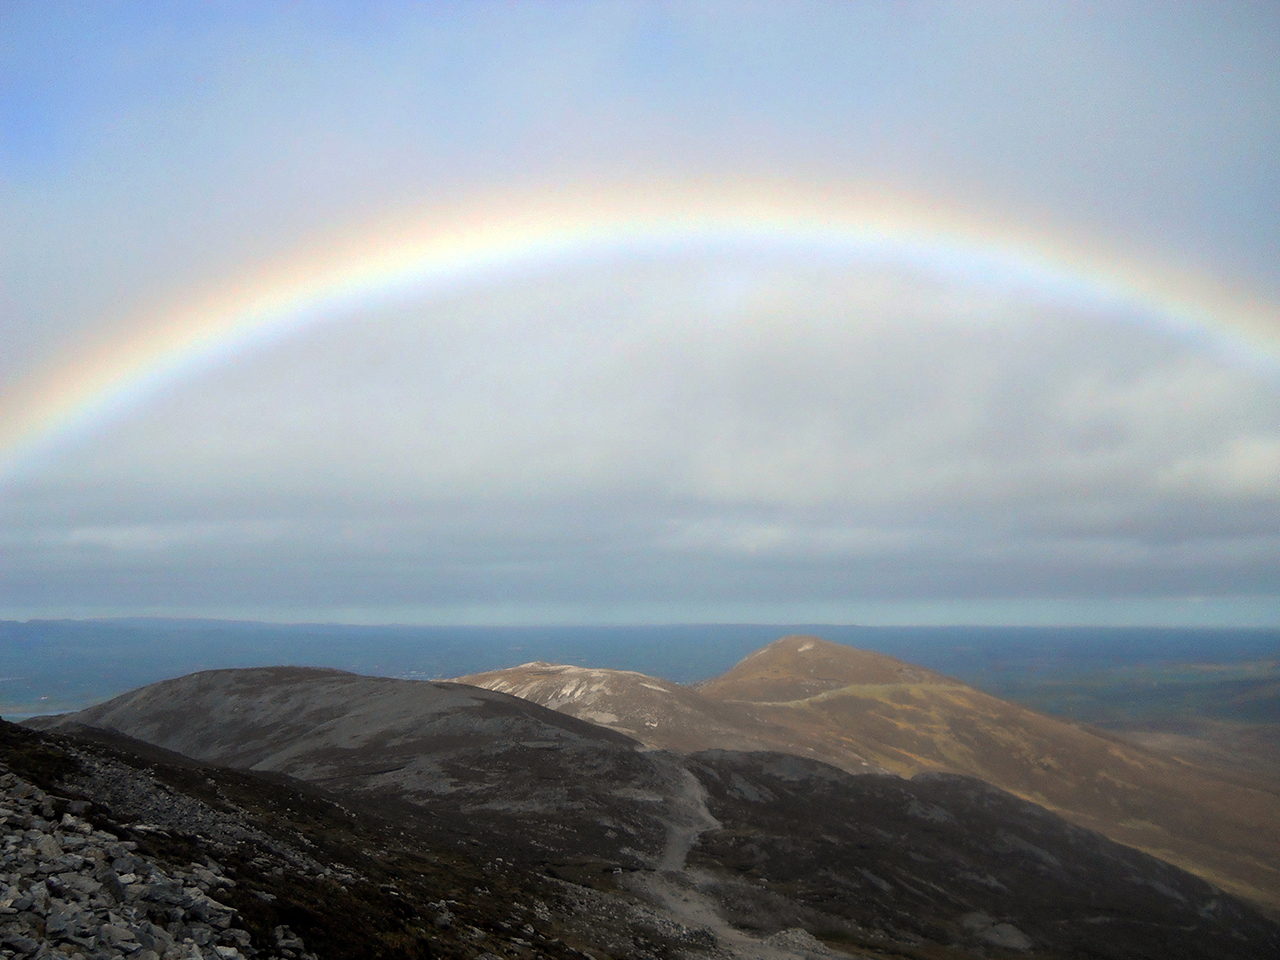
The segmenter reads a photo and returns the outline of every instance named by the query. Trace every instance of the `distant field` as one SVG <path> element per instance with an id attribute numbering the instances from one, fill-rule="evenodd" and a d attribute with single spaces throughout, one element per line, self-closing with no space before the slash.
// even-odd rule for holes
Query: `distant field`
<path id="1" fill-rule="evenodd" d="M 1007 678 L 990 689 L 992 693 L 1039 710 L 1103 727 L 1143 746 L 1173 754 L 1193 762 L 1252 776 L 1271 789 L 1280 789 L 1280 658 L 1237 662 L 1163 663 L 1128 665 L 1060 677 Z"/>
<path id="2" fill-rule="evenodd" d="M 1100 668 L 1056 678 L 1040 676 L 1022 677 L 1004 675 L 987 684 L 988 691 L 1050 713 L 1103 725 L 1126 725 L 1139 722 L 1170 722 L 1190 716 L 1216 720 L 1249 723 L 1280 723 L 1280 658 L 1237 662 L 1147 663 Z"/>

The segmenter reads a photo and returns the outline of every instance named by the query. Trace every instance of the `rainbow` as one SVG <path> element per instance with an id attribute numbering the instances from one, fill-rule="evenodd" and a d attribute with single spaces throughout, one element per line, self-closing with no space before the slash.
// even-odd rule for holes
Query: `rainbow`
<path id="1" fill-rule="evenodd" d="M 1172 325 L 1223 336 L 1270 363 L 1280 362 L 1280 310 L 1275 303 L 1214 279 L 1145 264 L 1059 231 L 1036 230 L 1009 217 L 975 214 L 954 205 L 874 187 L 737 180 L 710 184 L 649 184 L 489 198 L 484 201 L 430 209 L 354 231 L 174 305 L 129 320 L 125 334 L 81 351 L 6 388 L 0 415 L 0 477 L 115 411 L 131 407 L 164 383 L 187 376 L 222 357 L 324 318 L 343 316 L 394 297 L 426 295 L 515 266 L 589 257 L 603 250 L 724 238 L 799 240 L 855 248 L 894 250 L 907 257 L 983 256 L 1005 264 L 1046 285 L 1088 291 L 1093 297 L 1134 305 Z"/>

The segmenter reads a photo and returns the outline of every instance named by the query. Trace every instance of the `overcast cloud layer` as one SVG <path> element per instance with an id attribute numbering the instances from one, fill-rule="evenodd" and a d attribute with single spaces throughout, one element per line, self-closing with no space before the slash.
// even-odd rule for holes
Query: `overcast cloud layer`
<path id="1" fill-rule="evenodd" d="M 684 620 L 1280 623 L 1280 372 L 1272 359 L 1142 308 L 954 269 L 943 255 L 887 256 L 759 239 L 550 259 L 415 300 L 330 320 L 206 367 L 28 464 L 0 490 L 0 615 L 184 614 L 388 621 Z M 1270 5 L 1127 4 L 301 5 L 287 13 L 244 7 L 80 9 L 33 2 L 0 13 L 0 273 L 0 387 L 54 369 L 74 345 L 119 335 L 149 309 L 403 208 L 639 177 L 753 177 L 882 183 L 1123 249 L 1275 298 L 1280 285 L 1280 17 Z"/>

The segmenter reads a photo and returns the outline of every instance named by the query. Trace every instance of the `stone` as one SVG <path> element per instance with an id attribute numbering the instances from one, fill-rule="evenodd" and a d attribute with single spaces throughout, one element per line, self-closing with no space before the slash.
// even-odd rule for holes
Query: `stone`
<path id="1" fill-rule="evenodd" d="M 40 943 L 30 937 L 15 933 L 5 932 L 0 934 L 0 942 L 20 953 L 34 955 L 40 948 Z"/>
<path id="2" fill-rule="evenodd" d="M 126 895 L 124 887 L 115 871 L 104 863 L 98 865 L 93 875 L 95 880 L 99 883 L 100 889 L 106 893 L 109 897 L 118 903 L 124 901 Z"/>
<path id="3" fill-rule="evenodd" d="M 11 774 L 0 780 L 0 934 L 0 958 L 82 958 L 86 960 L 215 960 L 240 960 L 258 955 L 248 931 L 234 928 L 235 911 L 209 896 L 210 891 L 235 886 L 214 861 L 191 864 L 187 871 L 171 869 L 137 854 L 137 844 L 96 829 L 78 816 L 90 809 L 87 802 L 56 798 L 58 809 L 67 811 L 55 820 L 54 802 Z M 170 924 L 186 941 L 175 946 L 175 935 L 147 920 L 148 913 Z M 30 813 L 43 807 L 43 818 Z"/>
<path id="4" fill-rule="evenodd" d="M 223 939 L 232 941 L 237 946 L 243 948 L 247 947 L 251 945 L 252 939 L 248 932 L 244 930 L 233 928 L 223 932 Z"/>
<path id="5" fill-rule="evenodd" d="M 285 925 L 276 926 L 273 932 L 277 945 L 282 948 L 295 949 L 304 949 L 304 942 Z"/>
<path id="6" fill-rule="evenodd" d="M 1013 925 L 1008 923 L 997 923 L 980 933 L 978 937 L 982 942 L 993 946 L 1022 951 L 1031 949 L 1034 944 L 1030 937 Z"/>
<path id="7" fill-rule="evenodd" d="M 49 911 L 50 903 L 50 898 L 48 889 L 44 881 L 40 881 L 33 884 L 30 889 L 29 894 L 31 903 L 30 908 L 32 911 L 42 916 L 46 915 Z"/>
<path id="8" fill-rule="evenodd" d="M 51 904 L 45 924 L 46 936 L 57 937 L 75 933 L 80 922 L 78 913 L 71 911 L 63 901 L 55 901 Z"/>

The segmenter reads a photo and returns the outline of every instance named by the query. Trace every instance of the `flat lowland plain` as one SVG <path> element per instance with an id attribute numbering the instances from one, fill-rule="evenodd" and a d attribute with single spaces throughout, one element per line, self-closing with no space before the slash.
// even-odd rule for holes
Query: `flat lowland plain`
<path id="1" fill-rule="evenodd" d="M 1272 789 L 1280 788 L 1280 657 L 1266 659 L 1215 661 L 1201 658 L 1193 661 L 1119 665 L 1111 668 L 1095 666 L 1079 675 L 1006 678 L 989 687 L 990 692 L 1032 708 L 1106 729 L 1132 742 L 1215 769 L 1221 774 Z"/>

